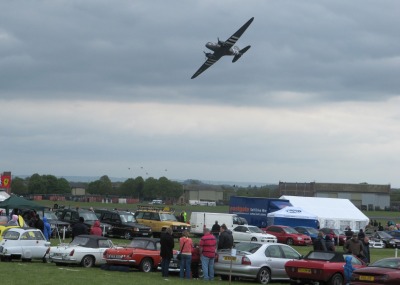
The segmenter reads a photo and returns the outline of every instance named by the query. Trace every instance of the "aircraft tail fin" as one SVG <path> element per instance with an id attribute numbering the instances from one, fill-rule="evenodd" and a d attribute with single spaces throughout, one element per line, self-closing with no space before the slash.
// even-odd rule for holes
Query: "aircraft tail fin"
<path id="1" fill-rule="evenodd" d="M 251 46 L 250 45 L 248 46 L 244 47 L 246 48 L 241 49 L 237 55 L 235 55 L 232 61 L 233 63 L 237 61 L 246 51 L 250 49 Z"/>

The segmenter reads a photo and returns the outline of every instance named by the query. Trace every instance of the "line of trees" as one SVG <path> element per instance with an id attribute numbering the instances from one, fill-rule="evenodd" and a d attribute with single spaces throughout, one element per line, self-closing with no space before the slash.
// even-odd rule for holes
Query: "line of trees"
<path id="1" fill-rule="evenodd" d="M 122 182 L 112 182 L 108 176 L 104 175 L 97 180 L 89 183 L 80 183 L 86 190 L 86 194 L 101 195 L 110 195 L 124 197 L 138 198 L 141 200 L 164 199 L 177 199 L 182 195 L 183 191 L 182 185 L 178 182 L 172 181 L 164 177 L 157 179 L 151 177 L 144 180 L 141 176 L 134 178 L 130 178 Z M 15 177 L 12 181 L 11 188 L 13 193 L 19 195 L 31 195 L 56 194 L 71 195 L 72 188 L 69 182 L 64 178 L 58 178 L 52 175 L 44 175 L 34 174 L 30 177 L 25 178 Z"/>

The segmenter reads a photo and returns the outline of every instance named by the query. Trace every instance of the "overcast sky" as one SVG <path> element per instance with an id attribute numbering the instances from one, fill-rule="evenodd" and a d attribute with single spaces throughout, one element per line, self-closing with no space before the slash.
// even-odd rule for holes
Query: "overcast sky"
<path id="1" fill-rule="evenodd" d="M 166 177 L 170 179 L 199 179 L 204 181 L 271 182 L 308 182 L 389 184 L 400 188 L 400 1 L 316 1 L 237 1 L 137 0 L 133 1 L 71 0 L 43 1 L 0 1 L 0 171 L 12 171 L 13 175 L 51 174 L 58 176 Z M 226 40 L 251 17 L 256 18 L 236 44 L 242 48 L 250 44 L 252 48 L 234 65 L 231 57 L 225 57 L 195 79 L 189 79 L 205 60 L 203 52 L 208 41 Z"/>

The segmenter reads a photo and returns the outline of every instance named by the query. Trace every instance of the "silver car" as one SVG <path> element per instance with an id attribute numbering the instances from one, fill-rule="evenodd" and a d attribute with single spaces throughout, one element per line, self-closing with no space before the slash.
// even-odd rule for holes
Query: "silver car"
<path id="1" fill-rule="evenodd" d="M 246 242 L 242 242 L 235 245 L 236 255 L 230 250 L 222 250 L 218 251 L 214 266 L 215 274 L 221 275 L 221 279 L 225 280 L 229 279 L 230 269 L 232 273 L 231 276 L 246 279 L 253 279 L 262 284 L 267 284 L 272 280 L 288 280 L 289 278 L 286 273 L 285 268 L 285 263 L 290 260 L 301 259 L 302 257 L 297 251 L 288 245 L 276 243 Z"/>

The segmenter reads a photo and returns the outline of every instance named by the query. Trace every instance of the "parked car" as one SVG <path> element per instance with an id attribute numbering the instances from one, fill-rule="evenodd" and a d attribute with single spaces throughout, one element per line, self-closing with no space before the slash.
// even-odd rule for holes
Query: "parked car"
<path id="1" fill-rule="evenodd" d="M 226 250 L 226 249 L 218 251 L 217 254 L 214 267 L 215 273 L 221 275 L 221 279 L 227 280 L 231 271 L 233 277 L 248 279 L 253 279 L 262 284 L 267 284 L 272 280 L 280 280 L 289 279 L 284 269 L 285 263 L 289 260 L 296 260 L 301 258 L 301 256 L 296 250 L 289 246 L 284 244 L 253 242 L 242 242 L 235 245 L 236 253 L 235 257 L 231 257 L 231 250 Z"/>
<path id="2" fill-rule="evenodd" d="M 144 272 L 149 272 L 158 267 L 161 261 L 160 252 L 161 245 L 159 239 L 151 238 L 134 238 L 131 242 L 127 247 L 123 248 L 112 248 L 108 249 L 104 252 L 103 257 L 106 261 L 107 264 L 118 265 L 125 265 L 130 267 L 137 268 Z"/>
<path id="3" fill-rule="evenodd" d="M 316 284 L 327 283 L 331 285 L 344 285 L 344 268 L 346 256 L 352 256 L 352 266 L 356 268 L 366 267 L 365 263 L 356 257 L 342 252 L 311 251 L 301 260 L 288 261 L 285 266 L 286 273 L 290 278 L 291 284 L 306 284 L 304 283 Z"/>
<path id="4" fill-rule="evenodd" d="M 382 241 L 384 244 L 386 248 L 399 248 L 400 246 L 400 240 L 394 237 L 388 233 L 384 231 L 376 231 L 375 233 L 370 236 L 369 237 L 371 241 Z"/>
<path id="5" fill-rule="evenodd" d="M 153 237 L 161 237 L 161 232 L 165 231 L 168 227 L 172 229 L 174 237 L 181 237 L 184 230 L 190 231 L 191 228 L 190 225 L 179 221 L 177 219 L 174 215 L 173 211 L 162 208 L 151 206 L 138 206 L 138 209 L 135 213 L 135 217 L 138 222 L 145 225 L 151 227 L 153 233 Z"/>
<path id="6" fill-rule="evenodd" d="M 232 231 L 234 242 L 250 241 L 254 241 L 267 242 L 275 243 L 277 242 L 277 238 L 273 235 L 265 233 L 259 228 L 255 226 L 244 225 L 240 225 L 233 228 Z"/>
<path id="7" fill-rule="evenodd" d="M 65 237 L 67 238 L 71 236 L 72 230 L 70 223 L 59 220 L 54 211 L 44 211 L 44 217 L 42 211 L 38 211 L 37 213 L 42 220 L 45 216 L 50 225 L 51 229 L 51 237 L 57 238 L 58 237 L 63 237 L 64 233 L 63 233 L 65 230 Z M 31 210 L 27 210 L 22 213 L 23 218 L 27 221 L 29 220 L 31 214 Z"/>
<path id="8" fill-rule="evenodd" d="M 351 281 L 350 285 L 366 285 L 377 284 L 396 285 L 400 284 L 400 258 L 386 258 L 377 261 L 367 267 L 361 268 L 354 271 L 352 275 Z"/>
<path id="9" fill-rule="evenodd" d="M 141 224 L 137 222 L 134 216 L 131 212 L 124 211 L 108 210 L 95 210 L 96 215 L 98 216 L 100 221 L 111 225 L 111 228 L 106 232 L 107 236 L 114 237 L 121 237 L 127 239 L 131 239 L 135 237 L 152 237 L 152 232 L 151 227 Z"/>
<path id="10" fill-rule="evenodd" d="M 93 225 L 96 220 L 99 220 L 95 213 L 91 211 L 82 209 L 67 209 L 63 208 L 65 209 L 60 209 L 55 212 L 56 215 L 60 221 L 67 222 L 71 224 L 71 227 L 75 224 L 79 222 L 79 218 L 82 217 L 84 218 L 84 222 L 89 228 L 90 229 Z M 100 225 L 103 231 L 103 236 L 110 230 L 111 226 L 109 224 L 101 222 Z"/>
<path id="11" fill-rule="evenodd" d="M 391 235 L 391 236 L 395 238 L 400 239 L 400 230 L 394 230 L 390 231 L 387 231 L 387 233 Z"/>
<path id="12" fill-rule="evenodd" d="M 297 226 L 293 228 L 300 233 L 301 233 L 310 237 L 313 242 L 317 237 L 318 235 L 318 230 L 314 228 L 310 227 L 302 226 Z"/>
<path id="13" fill-rule="evenodd" d="M 339 245 L 344 245 L 346 241 L 346 235 L 343 233 L 339 231 L 341 230 L 330 228 L 321 228 L 320 231 L 322 231 L 325 235 L 329 234 L 334 239 L 335 243 L 335 245 L 338 245 L 338 238 L 339 240 Z"/>
<path id="14" fill-rule="evenodd" d="M 50 242 L 47 241 L 43 234 L 39 229 L 29 228 L 8 228 L 3 234 L 3 239 L 0 243 L 0 261 L 11 261 L 14 259 L 20 259 L 23 261 L 30 261 L 33 259 L 41 259 L 46 262 L 45 257 L 46 252 L 50 246 Z"/>
<path id="15" fill-rule="evenodd" d="M 293 228 L 288 226 L 284 226 L 274 225 L 272 226 L 268 226 L 265 230 L 266 233 L 276 236 L 279 243 L 285 243 L 291 245 L 311 245 L 312 243 L 311 239 L 309 236 L 302 234 L 298 232 Z"/>
<path id="16" fill-rule="evenodd" d="M 92 267 L 98 265 L 105 264 L 105 260 L 103 260 L 103 254 L 105 250 L 114 247 L 112 241 L 107 238 L 93 235 L 80 235 L 75 237 L 71 243 L 65 245 L 51 246 L 48 253 L 49 259 L 57 265 L 74 264 L 80 265 L 84 267 Z"/>

